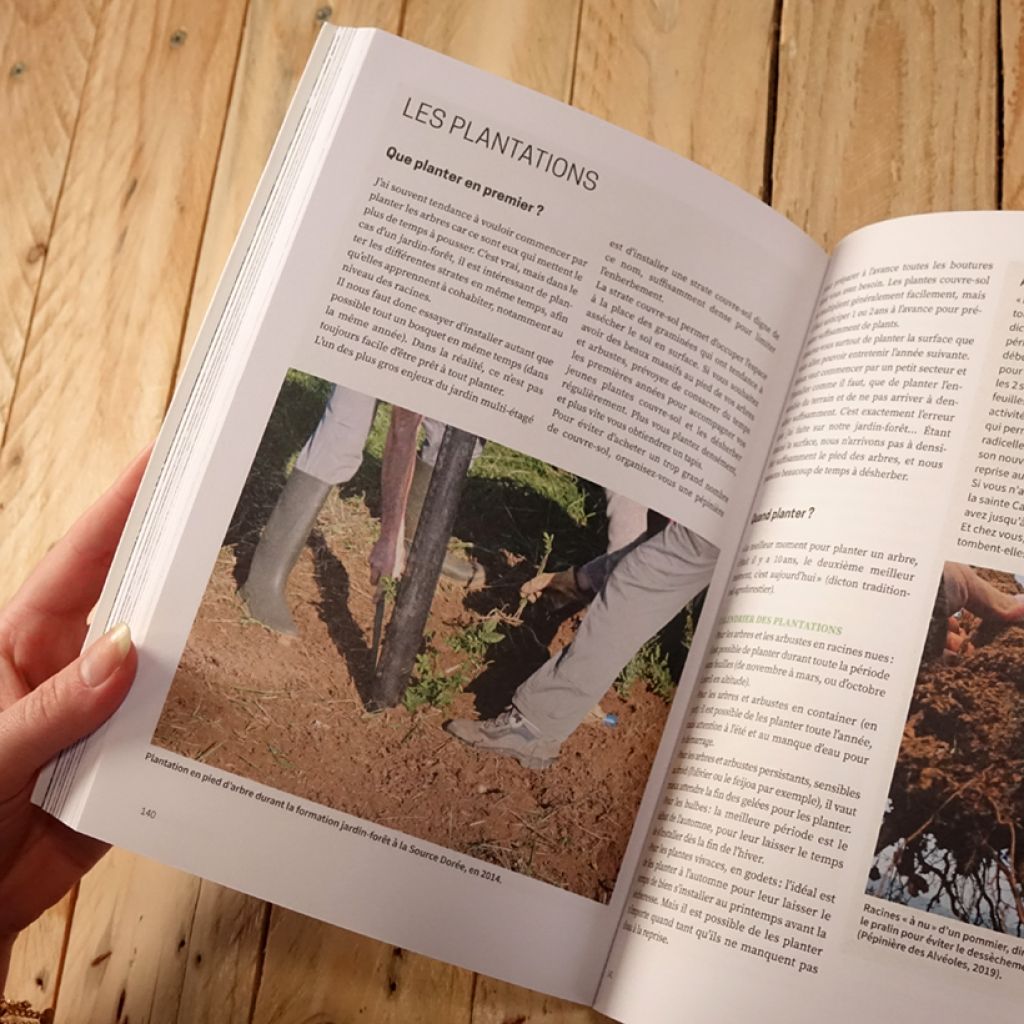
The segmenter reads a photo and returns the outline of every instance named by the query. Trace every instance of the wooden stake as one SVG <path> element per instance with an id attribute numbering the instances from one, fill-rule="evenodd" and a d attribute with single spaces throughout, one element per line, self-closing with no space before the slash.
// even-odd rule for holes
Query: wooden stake
<path id="1" fill-rule="evenodd" d="M 399 586 L 394 612 L 388 628 L 379 665 L 371 690 L 368 705 L 372 711 L 396 705 L 403 696 L 421 639 L 451 534 L 457 507 L 476 442 L 473 434 L 448 425 L 445 431 L 410 551 L 407 565 Z"/>

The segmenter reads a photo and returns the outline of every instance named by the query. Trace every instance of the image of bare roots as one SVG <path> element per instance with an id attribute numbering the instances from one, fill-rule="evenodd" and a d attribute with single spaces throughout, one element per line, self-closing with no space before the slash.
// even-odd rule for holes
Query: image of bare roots
<path id="1" fill-rule="evenodd" d="M 913 695 L 867 887 L 870 894 L 959 919 L 963 922 L 1017 935 L 1024 931 L 1024 626 L 994 626 L 963 610 L 949 618 L 940 597 Z M 1011 574 L 978 569 L 978 574 L 1006 593 L 1019 594 L 1022 588 Z M 945 633 L 946 644 L 932 642 Z"/>

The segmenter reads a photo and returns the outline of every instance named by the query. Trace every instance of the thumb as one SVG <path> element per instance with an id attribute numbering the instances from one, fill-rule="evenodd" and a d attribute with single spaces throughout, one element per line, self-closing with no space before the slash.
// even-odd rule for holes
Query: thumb
<path id="1" fill-rule="evenodd" d="M 0 782 L 6 795 L 20 790 L 38 770 L 62 750 L 95 730 L 116 710 L 125 696 L 134 677 L 137 662 L 128 627 L 123 623 L 114 627 L 86 649 L 80 657 L 0 714 Z"/>

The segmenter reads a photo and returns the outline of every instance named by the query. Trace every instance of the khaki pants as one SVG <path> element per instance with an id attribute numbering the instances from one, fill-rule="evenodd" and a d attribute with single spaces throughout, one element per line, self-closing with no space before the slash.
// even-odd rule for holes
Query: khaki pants
<path id="1" fill-rule="evenodd" d="M 670 523 L 663 531 L 629 551 L 614 568 L 588 610 L 572 643 L 545 663 L 516 690 L 512 703 L 545 738 L 562 741 L 569 736 L 606 692 L 631 657 L 709 584 L 719 552 L 714 545 L 677 523 Z"/>

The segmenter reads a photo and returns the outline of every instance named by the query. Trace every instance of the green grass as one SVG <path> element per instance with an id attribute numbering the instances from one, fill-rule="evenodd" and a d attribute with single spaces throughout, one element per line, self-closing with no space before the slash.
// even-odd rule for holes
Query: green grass
<path id="1" fill-rule="evenodd" d="M 488 617 L 457 630 L 445 639 L 446 644 L 453 651 L 464 656 L 457 664 L 447 669 L 441 668 L 441 654 L 434 645 L 432 635 L 424 638 L 425 649 L 417 655 L 412 674 L 413 680 L 407 688 L 402 702 L 409 712 L 424 706 L 440 708 L 448 707 L 460 691 L 488 665 L 487 655 L 491 647 L 501 642 L 506 635 L 498 631 L 496 618 Z"/>
<path id="2" fill-rule="evenodd" d="M 596 517 L 593 489 L 572 474 L 554 467 L 547 463 L 491 441 L 485 447 L 480 457 L 471 468 L 470 475 L 479 480 L 499 481 L 525 489 L 548 500 L 562 510 L 572 523 L 585 529 Z"/>
<path id="3" fill-rule="evenodd" d="M 623 700 L 628 699 L 636 682 L 644 682 L 650 690 L 667 702 L 671 701 L 676 687 L 676 678 L 672 672 L 668 655 L 664 652 L 659 638 L 655 637 L 645 643 L 621 671 L 615 683 L 615 690 Z"/>

